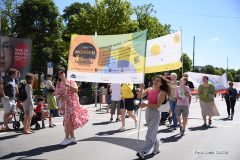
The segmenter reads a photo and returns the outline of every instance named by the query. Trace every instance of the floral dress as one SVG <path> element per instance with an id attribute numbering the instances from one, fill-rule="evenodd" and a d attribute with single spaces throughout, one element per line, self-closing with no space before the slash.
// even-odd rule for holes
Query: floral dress
<path id="1" fill-rule="evenodd" d="M 66 131 L 68 129 L 70 124 L 68 123 L 71 121 L 73 125 L 73 128 L 74 130 L 85 125 L 88 121 L 89 120 L 88 111 L 80 105 L 79 100 L 78 94 L 71 91 L 70 91 L 68 87 L 65 87 L 65 83 L 63 82 L 58 82 L 56 88 L 56 96 L 59 97 L 63 97 L 64 101 L 65 102 L 62 102 L 64 108 L 65 108 L 63 124 Z M 71 80 L 69 81 L 67 80 L 72 86 L 76 86 L 76 84 L 75 82 Z"/>

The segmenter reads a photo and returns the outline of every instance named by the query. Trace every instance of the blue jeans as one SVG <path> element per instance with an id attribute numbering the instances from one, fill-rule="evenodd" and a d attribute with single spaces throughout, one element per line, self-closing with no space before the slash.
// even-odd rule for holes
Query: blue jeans
<path id="1" fill-rule="evenodd" d="M 176 127 L 177 127 L 177 122 L 176 113 L 176 109 L 177 101 L 169 101 L 170 107 L 172 114 L 173 125 Z"/>

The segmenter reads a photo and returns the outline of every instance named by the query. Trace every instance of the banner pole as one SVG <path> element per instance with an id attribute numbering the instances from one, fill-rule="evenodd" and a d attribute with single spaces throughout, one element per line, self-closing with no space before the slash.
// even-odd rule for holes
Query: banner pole
<path id="1" fill-rule="evenodd" d="M 180 27 L 181 39 L 181 53 L 182 57 L 181 55 L 182 59 L 182 74 L 183 76 L 184 68 L 183 61 L 184 63 L 183 58 L 183 53 L 182 40 L 182 27 Z"/>
<path id="2" fill-rule="evenodd" d="M 98 92 L 98 83 L 94 83 L 95 87 L 95 106 L 97 112 L 97 106 Z M 97 31 L 95 31 L 95 36 L 97 36 Z"/>
<path id="3" fill-rule="evenodd" d="M 144 58 L 145 56 L 144 61 L 143 76 L 143 83 L 144 85 L 145 77 L 145 73 L 146 61 L 146 57 L 147 43 L 148 29 L 146 32 L 145 50 L 145 53 Z M 139 119 L 138 130 L 137 145 L 139 145 L 140 130 L 141 126 L 141 118 L 142 108 L 140 108 L 139 112 L 140 110 Z M 142 90 L 140 102 L 142 105 L 143 101 L 143 90 Z"/>

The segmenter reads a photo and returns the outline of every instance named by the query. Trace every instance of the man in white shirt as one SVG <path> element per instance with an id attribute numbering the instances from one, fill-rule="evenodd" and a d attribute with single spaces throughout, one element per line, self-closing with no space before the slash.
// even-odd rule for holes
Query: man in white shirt
<path id="1" fill-rule="evenodd" d="M 116 122 L 120 121 L 119 120 L 120 110 L 121 92 L 121 84 L 112 83 L 111 85 L 111 89 L 110 87 L 112 93 L 111 100 L 111 115 L 110 122 L 114 121 L 113 120 L 113 116 L 115 113 L 116 107 L 117 109 L 117 115 Z"/>

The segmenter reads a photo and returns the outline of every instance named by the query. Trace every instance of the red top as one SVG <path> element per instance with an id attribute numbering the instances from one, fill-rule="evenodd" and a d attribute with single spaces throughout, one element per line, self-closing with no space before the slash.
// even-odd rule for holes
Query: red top
<path id="1" fill-rule="evenodd" d="M 43 104 L 38 104 L 36 108 L 35 107 L 35 112 L 41 112 L 42 108 L 43 108 Z"/>

